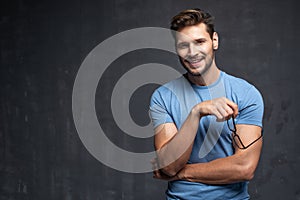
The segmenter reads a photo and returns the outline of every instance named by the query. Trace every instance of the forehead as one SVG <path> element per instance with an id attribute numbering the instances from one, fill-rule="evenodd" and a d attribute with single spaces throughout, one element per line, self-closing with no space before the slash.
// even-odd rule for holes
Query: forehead
<path id="1" fill-rule="evenodd" d="M 200 24 L 185 27 L 177 32 L 176 33 L 176 40 L 179 41 L 191 41 L 203 38 L 210 38 L 210 36 L 208 32 L 207 31 L 206 26 L 204 23 L 200 23 Z"/>

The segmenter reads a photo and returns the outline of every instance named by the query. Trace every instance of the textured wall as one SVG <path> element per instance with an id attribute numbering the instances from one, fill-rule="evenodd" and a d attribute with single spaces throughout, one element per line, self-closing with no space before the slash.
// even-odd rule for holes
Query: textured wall
<path id="1" fill-rule="evenodd" d="M 92 49 L 107 38 L 122 31 L 145 26 L 168 27 L 169 19 L 181 9 L 198 7 L 208 10 L 216 17 L 216 28 L 220 35 L 221 43 L 217 56 L 217 62 L 221 69 L 231 74 L 242 77 L 256 85 L 263 95 L 266 109 L 264 120 L 264 146 L 261 160 L 254 179 L 250 184 L 250 193 L 253 199 L 300 199 L 299 174 L 300 161 L 299 106 L 300 91 L 299 82 L 299 23 L 298 0 L 243 0 L 195 0 L 191 1 L 177 0 L 150 0 L 62 1 L 51 1 L 18 0 L 0 2 L 0 38 L 1 44 L 0 76 L 0 199 L 28 199 L 32 200 L 63 199 L 162 199 L 166 185 L 164 181 L 152 180 L 152 173 L 136 174 L 124 173 L 107 167 L 90 155 L 80 140 L 74 125 L 72 113 L 72 89 L 77 72 L 82 62 Z M 96 108 L 99 120 L 108 136 L 115 144 L 131 151 L 152 151 L 152 139 L 135 139 L 124 134 L 115 124 L 110 109 L 110 97 L 114 85 L 121 75 L 136 65 L 152 62 L 163 63 L 178 68 L 177 58 L 165 52 L 150 49 L 130 53 L 119 58 L 105 72 L 99 83 L 96 96 Z M 135 122 L 142 125 L 149 122 L 146 109 L 149 96 L 157 85 L 148 85 L 138 89 L 131 98 L 130 111 Z"/>

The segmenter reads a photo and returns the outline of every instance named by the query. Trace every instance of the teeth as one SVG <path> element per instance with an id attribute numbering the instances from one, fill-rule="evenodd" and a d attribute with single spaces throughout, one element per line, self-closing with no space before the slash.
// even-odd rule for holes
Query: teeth
<path id="1" fill-rule="evenodd" d="M 186 60 L 191 63 L 196 63 L 201 61 L 201 59 L 197 60 Z"/>
<path id="2" fill-rule="evenodd" d="M 200 58 L 196 59 L 185 59 L 189 62 L 192 63 L 196 63 L 201 61 L 202 59 L 203 58 Z"/>

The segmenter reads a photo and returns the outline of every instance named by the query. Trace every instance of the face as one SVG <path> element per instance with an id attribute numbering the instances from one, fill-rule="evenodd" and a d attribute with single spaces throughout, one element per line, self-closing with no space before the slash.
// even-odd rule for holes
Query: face
<path id="1" fill-rule="evenodd" d="M 214 51 L 218 49 L 218 36 L 216 32 L 213 35 L 212 39 L 209 34 L 206 30 L 206 24 L 200 23 L 201 24 L 186 27 L 176 33 L 176 46 L 177 54 L 179 55 L 181 63 L 190 74 L 196 76 L 204 75 L 215 63 L 214 59 Z"/>

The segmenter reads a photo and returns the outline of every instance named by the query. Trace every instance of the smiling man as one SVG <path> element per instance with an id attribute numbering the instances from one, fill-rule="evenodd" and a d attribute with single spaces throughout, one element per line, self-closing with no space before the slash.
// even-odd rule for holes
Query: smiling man
<path id="1" fill-rule="evenodd" d="M 157 157 L 153 162 L 155 178 L 169 181 L 166 193 L 167 199 L 185 199 L 189 200 L 198 199 L 250 199 L 247 189 L 248 181 L 252 179 L 259 161 L 262 145 L 262 134 L 263 100 L 259 91 L 245 80 L 231 76 L 218 68 L 215 61 L 215 53 L 219 46 L 218 34 L 214 30 L 213 17 L 208 13 L 199 9 L 189 9 L 181 12 L 173 18 L 171 24 L 177 52 L 181 63 L 187 72 L 183 76 L 160 87 L 153 93 L 150 104 L 150 111 L 155 131 L 155 147 L 157 151 Z"/>

